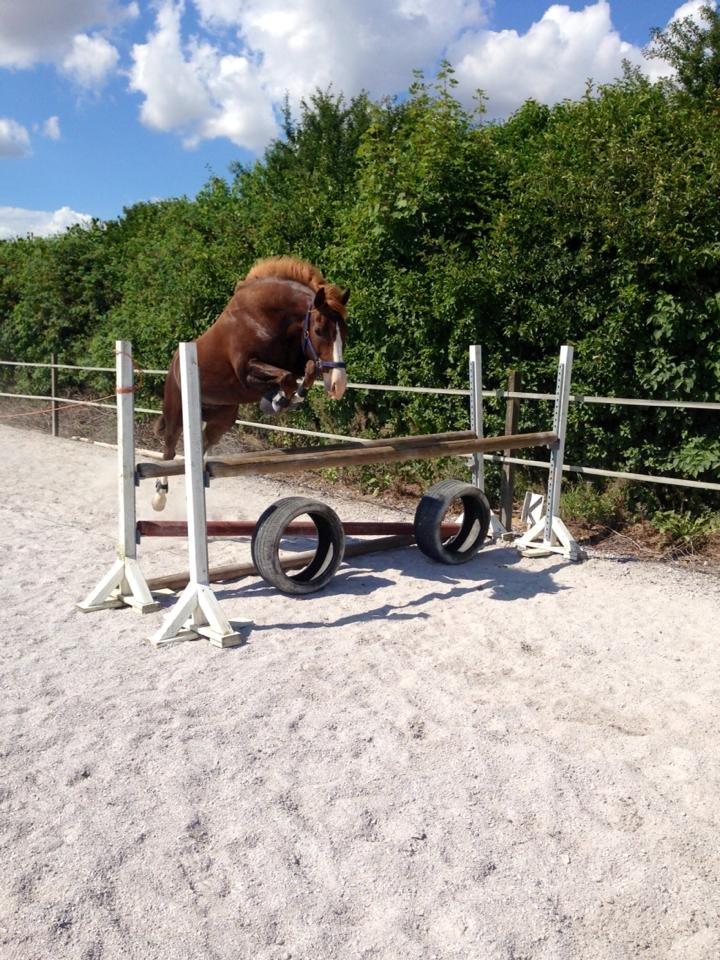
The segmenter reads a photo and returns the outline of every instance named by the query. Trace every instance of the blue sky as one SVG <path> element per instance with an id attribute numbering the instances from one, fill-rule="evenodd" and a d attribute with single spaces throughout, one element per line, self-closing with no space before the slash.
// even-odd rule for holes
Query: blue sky
<path id="1" fill-rule="evenodd" d="M 112 218 L 134 202 L 197 192 L 211 173 L 225 175 L 232 160 L 251 161 L 277 132 L 277 107 L 286 91 L 294 104 L 317 87 L 330 85 L 351 95 L 364 88 L 374 95 L 403 93 L 415 67 L 431 72 L 442 56 L 456 65 L 460 96 L 469 103 L 478 86 L 488 91 L 490 115 L 504 117 L 531 95 L 548 103 L 581 94 L 588 75 L 601 82 L 617 76 L 623 56 L 657 76 L 662 65 L 642 60 L 641 50 L 652 26 L 664 26 L 674 15 L 692 13 L 701 0 L 682 4 L 660 0 L 604 0 L 553 6 L 533 0 L 362 0 L 62 0 L 0 0 L 0 238 L 29 231 L 41 234 L 55 231 L 85 216 Z"/>

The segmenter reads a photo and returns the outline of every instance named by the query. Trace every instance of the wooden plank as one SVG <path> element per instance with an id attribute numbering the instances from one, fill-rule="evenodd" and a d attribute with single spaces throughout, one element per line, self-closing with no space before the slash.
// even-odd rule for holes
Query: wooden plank
<path id="1" fill-rule="evenodd" d="M 412 545 L 414 541 L 413 536 L 389 536 L 361 543 L 345 545 L 344 558 L 401 548 Z M 211 583 L 235 581 L 247 576 L 257 576 L 258 572 L 253 563 L 247 562 L 240 564 L 227 564 L 209 568 L 209 579 Z M 189 570 L 177 573 L 151 578 L 147 582 L 151 591 L 158 591 L 163 589 L 182 590 L 189 582 Z M 306 551 L 280 562 L 283 569 L 295 569 L 304 567 L 315 556 L 315 551 Z"/>
<path id="2" fill-rule="evenodd" d="M 362 441 L 307 447 L 273 449 L 247 452 L 223 457 L 222 462 L 230 464 L 255 463 L 272 459 L 279 459 L 291 454 L 319 454 L 339 451 L 366 450 L 390 445 L 400 447 L 411 445 L 428 445 L 440 441 L 473 439 L 477 435 L 472 431 L 454 431 L 443 433 L 390 438 L 379 440 Z M 139 462 L 136 467 L 137 476 L 142 479 L 166 476 L 180 475 L 184 473 L 184 465 L 182 461 L 161 461 L 160 465 L 153 463 Z"/>
<path id="3" fill-rule="evenodd" d="M 344 521 L 342 525 L 347 536 L 413 535 L 414 523 L 402 521 Z M 138 535 L 146 537 L 186 537 L 188 533 L 187 521 L 165 521 L 139 520 L 136 527 Z M 245 520 L 211 520 L 206 523 L 207 537 L 215 537 L 252 536 L 256 526 L 255 521 Z M 289 535 L 317 535 L 317 529 L 313 521 L 299 521 L 290 523 L 285 532 Z M 461 525 L 454 523 L 441 524 L 441 533 L 444 538 L 458 533 Z"/>
<path id="4" fill-rule="evenodd" d="M 557 439 L 556 434 L 549 432 L 503 437 L 449 441 L 437 441 L 430 444 L 397 446 L 390 443 L 369 449 L 357 449 L 326 452 L 321 450 L 303 454 L 289 454 L 269 461 L 260 458 L 242 463 L 235 463 L 220 459 L 207 461 L 206 468 L 209 477 L 221 477 L 254 474 L 288 473 L 335 467 L 354 466 L 371 463 L 400 462 L 409 460 L 456 456 L 482 451 L 491 452 L 504 449 L 515 449 L 553 444 Z"/>
<path id="5" fill-rule="evenodd" d="M 235 458 L 209 459 L 206 464 L 207 473 L 212 477 L 291 472 L 385 462 L 402 462 L 407 460 L 457 456 L 477 452 L 496 452 L 505 449 L 518 449 L 539 446 L 553 446 L 557 440 L 555 432 L 542 432 L 480 439 L 475 437 L 465 440 L 434 441 L 430 443 L 407 444 L 389 440 L 376 447 L 348 448 L 330 452 L 322 448 L 302 453 L 287 452 L 269 457 L 263 454 L 244 455 L 242 460 Z M 184 465 L 169 463 L 137 463 L 137 475 L 141 478 L 175 475 L 184 473 Z"/>
<path id="6" fill-rule="evenodd" d="M 512 531 L 512 520 L 514 493 L 514 479 L 515 469 L 514 464 L 503 464 L 501 475 L 500 508 L 500 520 L 505 530 Z M 508 397 L 506 404 L 506 410 L 505 431 L 506 435 L 513 435 L 517 431 L 519 415 L 520 399 L 516 397 Z M 521 378 L 518 371 L 513 371 L 508 375 L 508 393 L 515 393 L 521 391 Z M 507 447 L 504 452 L 506 456 L 510 456 L 510 451 Z"/>

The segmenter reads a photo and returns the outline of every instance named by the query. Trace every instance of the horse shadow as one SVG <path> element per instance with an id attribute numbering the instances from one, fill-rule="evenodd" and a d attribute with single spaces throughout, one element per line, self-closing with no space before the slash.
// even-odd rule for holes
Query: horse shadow
<path id="1" fill-rule="evenodd" d="M 321 629 L 382 620 L 408 621 L 431 618 L 426 606 L 437 600 L 448 601 L 478 592 L 487 600 L 501 602 L 531 599 L 538 595 L 556 595 L 570 588 L 556 582 L 554 574 L 567 566 L 568 561 L 560 560 L 543 567 L 523 565 L 522 558 L 513 547 L 497 546 L 482 551 L 469 563 L 456 566 L 438 564 L 426 558 L 415 548 L 406 548 L 381 554 L 365 555 L 360 564 L 357 557 L 350 559 L 322 592 L 323 597 L 330 600 L 334 597 L 368 597 L 377 594 L 379 600 L 403 578 L 410 578 L 432 585 L 428 591 L 405 602 L 382 601 L 374 608 L 340 616 L 333 620 L 295 620 L 291 623 L 255 624 L 252 632 L 274 630 Z M 218 599 L 238 599 L 249 595 L 255 597 L 274 596 L 277 590 L 262 580 L 255 580 L 250 584 L 217 590 Z M 318 593 L 293 598 L 298 605 L 317 603 Z M 389 563 L 399 572 L 394 578 L 386 574 Z M 332 609 L 325 603 L 322 610 Z"/>

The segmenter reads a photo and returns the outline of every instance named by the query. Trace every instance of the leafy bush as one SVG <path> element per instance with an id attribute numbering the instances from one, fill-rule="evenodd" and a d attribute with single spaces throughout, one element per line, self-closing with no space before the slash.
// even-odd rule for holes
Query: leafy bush
<path id="1" fill-rule="evenodd" d="M 705 544 L 712 533 L 720 529 L 720 515 L 705 511 L 695 514 L 688 511 L 681 512 L 670 510 L 656 512 L 651 521 L 653 526 L 665 536 L 665 545 L 673 548 L 675 552 L 690 553 L 697 551 Z"/>
<path id="2" fill-rule="evenodd" d="M 597 484 L 581 480 L 575 483 L 565 485 L 561 494 L 560 512 L 564 518 L 591 525 L 614 526 L 624 517 L 627 509 L 627 501 L 626 486 L 619 482 L 612 483 L 603 488 Z"/>
<path id="3" fill-rule="evenodd" d="M 467 345 L 483 344 L 486 384 L 503 385 L 509 369 L 518 369 L 526 390 L 553 391 L 558 345 L 571 342 L 576 348 L 574 392 L 609 396 L 718 401 L 720 377 L 720 186 L 718 96 L 712 57 L 697 66 L 705 80 L 695 89 L 651 83 L 637 72 L 551 108 L 529 101 L 504 123 L 483 123 L 481 107 L 468 111 L 455 99 L 453 72 L 446 64 L 431 83 L 419 76 L 405 101 L 374 101 L 319 92 L 303 105 L 297 120 L 286 109 L 284 133 L 252 167 L 233 166 L 230 181 L 213 176 L 197 197 L 134 205 L 115 221 L 73 228 L 59 237 L 0 241 L 0 354 L 3 358 L 45 361 L 52 350 L 68 362 L 111 365 L 114 339 L 131 339 L 141 365 L 165 367 L 178 341 L 195 337 L 223 310 L 237 280 L 258 256 L 287 252 L 311 258 L 331 280 L 352 288 L 348 367 L 351 380 L 433 387 L 467 386 Z M 566 454 L 574 462 L 635 472 L 677 473 L 712 481 L 720 468 L 720 425 L 714 411 L 633 408 L 572 404 Z M 467 402 L 445 398 L 352 390 L 341 404 L 330 403 L 315 390 L 297 424 L 330 432 L 383 435 L 467 428 Z M 549 420 L 546 406 L 526 403 L 521 407 L 520 431 L 541 429 Z M 711 16 L 704 48 L 688 33 L 692 56 L 717 50 L 720 35 Z M 579 512 L 607 514 L 586 492 L 573 494 Z M 502 432 L 503 410 L 487 405 L 486 433 Z M 652 493 L 652 508 L 676 506 L 673 491 Z M 158 399 L 159 383 L 142 400 Z"/>

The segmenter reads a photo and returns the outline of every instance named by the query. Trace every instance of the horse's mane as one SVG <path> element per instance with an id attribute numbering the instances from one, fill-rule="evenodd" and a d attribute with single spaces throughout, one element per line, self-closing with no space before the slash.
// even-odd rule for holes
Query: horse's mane
<path id="1" fill-rule="evenodd" d="M 328 284 L 320 270 L 309 262 L 296 257 L 279 255 L 258 260 L 252 267 L 244 279 L 239 283 L 238 287 L 252 281 L 271 278 L 294 281 L 302 284 L 316 292 L 320 287 L 324 287 L 326 296 L 329 302 L 345 316 L 346 311 L 341 299 L 343 292 L 341 288 L 333 284 Z"/>
<path id="2" fill-rule="evenodd" d="M 275 256 L 259 260 L 255 263 L 246 276 L 244 282 L 267 278 L 287 279 L 301 283 L 316 291 L 322 286 L 326 284 L 325 278 L 319 270 L 309 262 L 290 256 Z"/>

